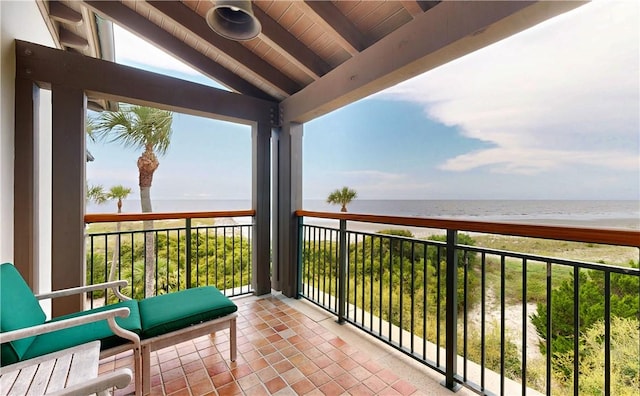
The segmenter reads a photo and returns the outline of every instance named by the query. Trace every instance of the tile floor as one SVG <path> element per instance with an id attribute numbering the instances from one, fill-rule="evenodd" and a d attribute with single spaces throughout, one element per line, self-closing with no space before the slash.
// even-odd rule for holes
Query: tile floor
<path id="1" fill-rule="evenodd" d="M 228 332 L 219 332 L 213 337 L 203 337 L 152 353 L 152 395 L 413 395 L 453 395 L 438 383 L 441 379 L 422 367 L 412 367 L 410 360 L 377 343 L 348 325 L 337 325 L 334 317 L 306 302 L 273 295 L 262 298 L 246 297 L 234 300 L 238 306 L 238 358 L 234 363 L 229 360 Z M 127 353 L 101 360 L 100 372 L 104 373 L 123 366 L 132 367 L 132 356 Z M 127 388 L 115 391 L 116 395 L 133 394 L 133 384 Z"/>

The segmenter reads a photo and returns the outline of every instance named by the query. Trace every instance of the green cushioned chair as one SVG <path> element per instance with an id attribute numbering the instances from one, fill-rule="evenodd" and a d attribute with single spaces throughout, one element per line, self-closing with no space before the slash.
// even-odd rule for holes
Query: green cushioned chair
<path id="1" fill-rule="evenodd" d="M 4 365 L 28 359 L 95 340 L 101 340 L 102 350 L 101 357 L 111 356 L 129 349 L 134 349 L 136 395 L 150 393 L 150 352 L 224 329 L 230 330 L 230 357 L 233 362 L 236 358 L 236 328 L 237 306 L 213 286 L 195 288 L 136 301 L 123 296 L 119 291 L 120 287 L 126 286 L 127 281 L 118 281 L 58 291 L 35 296 L 12 264 L 0 264 L 0 327 L 1 363 Z M 67 315 L 48 321 L 38 302 L 39 299 L 60 297 L 97 290 L 104 290 L 109 287 L 123 302 Z"/>

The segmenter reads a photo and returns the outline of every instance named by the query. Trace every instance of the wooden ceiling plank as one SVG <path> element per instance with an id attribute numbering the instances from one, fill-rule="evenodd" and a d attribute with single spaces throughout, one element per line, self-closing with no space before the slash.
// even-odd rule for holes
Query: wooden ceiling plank
<path id="1" fill-rule="evenodd" d="M 147 3 L 162 13 L 167 17 L 218 49 L 229 57 L 245 67 L 248 71 L 267 82 L 287 96 L 295 92 L 299 91 L 302 87 L 297 83 L 239 43 L 225 38 L 217 34 L 209 27 L 204 18 L 187 7 L 178 2 L 160 1 L 148 1 Z"/>
<path id="2" fill-rule="evenodd" d="M 271 46 L 275 47 L 279 54 L 289 61 L 295 63 L 314 79 L 318 78 L 330 71 L 331 67 L 321 58 L 298 40 L 290 33 L 263 11 L 256 7 L 254 11 L 255 16 L 259 19 L 262 25 L 262 34 L 261 39 L 268 41 Z"/>
<path id="3" fill-rule="evenodd" d="M 429 11 L 422 14 L 382 39 L 366 50 L 346 61 L 322 78 L 310 84 L 303 90 L 282 101 L 280 113 L 284 123 L 291 122 L 303 123 L 413 77 L 526 29 L 559 14 L 572 10 L 586 2 L 547 2 L 543 1 L 515 2 L 443 2 Z"/>
<path id="4" fill-rule="evenodd" d="M 48 1 L 49 9 L 49 16 L 53 19 L 58 21 L 64 23 L 71 25 L 80 25 L 83 21 L 82 14 L 78 12 L 56 0 Z"/>
<path id="5" fill-rule="evenodd" d="M 177 58 L 180 59 L 205 75 L 217 81 L 231 89 L 240 93 L 263 99 L 274 100 L 272 96 L 220 65 L 198 51 L 186 45 L 178 39 L 125 5 L 117 2 L 91 1 L 84 2 L 95 12 L 129 30 L 162 48 Z"/>
<path id="6" fill-rule="evenodd" d="M 264 100 L 218 89 L 168 76 L 52 48 L 32 43 L 16 40 L 16 75 L 21 78 L 31 80 L 48 89 L 53 85 L 82 90 L 92 97 L 149 106 L 194 115 L 248 124 L 256 122 L 270 124 L 277 122 L 277 102 Z M 49 65 L 59 65 L 54 68 Z"/>
<path id="7" fill-rule="evenodd" d="M 364 50 L 369 44 L 364 36 L 358 30 L 340 11 L 333 3 L 322 1 L 302 1 L 294 3 L 301 8 L 305 15 L 311 18 L 325 30 L 330 33 L 336 42 L 352 55 L 355 55 Z"/>

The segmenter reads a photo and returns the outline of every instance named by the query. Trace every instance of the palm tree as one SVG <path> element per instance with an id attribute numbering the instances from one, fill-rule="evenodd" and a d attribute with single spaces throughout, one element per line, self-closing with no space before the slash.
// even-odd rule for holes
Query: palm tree
<path id="1" fill-rule="evenodd" d="M 99 205 L 105 203 L 108 199 L 108 197 L 104 190 L 102 185 L 92 185 L 87 187 L 86 198 L 89 202 L 90 201 L 94 202 Z"/>
<path id="2" fill-rule="evenodd" d="M 341 205 L 341 212 L 347 212 L 346 205 L 350 203 L 353 199 L 357 198 L 357 192 L 345 186 L 341 189 L 337 189 L 331 193 L 329 195 L 327 199 L 327 203 L 332 204 L 337 204 Z"/>
<path id="3" fill-rule="evenodd" d="M 117 185 L 111 187 L 107 195 L 109 199 L 117 199 L 117 213 L 122 213 L 122 200 L 127 198 L 127 197 L 131 192 L 131 188 L 128 188 L 121 185 Z M 108 281 L 113 281 L 115 277 L 115 270 L 117 266 L 119 259 L 120 235 L 121 227 L 121 223 L 117 221 L 116 226 L 116 230 L 117 240 L 115 245 L 111 267 L 109 273 Z"/>
<path id="4" fill-rule="evenodd" d="M 143 213 L 152 212 L 150 193 L 154 173 L 160 165 L 156 155 L 162 155 L 167 152 L 171 139 L 173 114 L 168 111 L 141 106 L 121 105 L 120 110 L 116 112 L 104 112 L 96 119 L 91 122 L 91 136 L 111 142 L 121 142 L 124 146 L 144 150 L 137 161 L 139 173 L 139 180 L 141 207 Z M 150 296 L 155 294 L 154 280 L 155 276 L 155 265 L 154 236 L 152 232 L 147 232 L 145 239 L 146 250 L 145 259 L 145 296 Z M 143 225 L 145 230 L 153 230 L 153 221 L 144 221 Z"/>
<path id="5" fill-rule="evenodd" d="M 110 199 L 117 199 L 117 209 L 118 209 L 117 213 L 122 213 L 122 200 L 127 198 L 131 192 L 131 188 L 128 188 L 121 185 L 115 185 L 117 186 L 112 186 L 107 194 Z"/>

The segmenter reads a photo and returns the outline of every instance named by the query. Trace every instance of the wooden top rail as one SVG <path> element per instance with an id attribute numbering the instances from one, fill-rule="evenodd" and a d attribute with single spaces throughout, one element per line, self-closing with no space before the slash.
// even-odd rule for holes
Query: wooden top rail
<path id="1" fill-rule="evenodd" d="M 461 231 L 548 239 L 636 247 L 640 247 L 640 231 L 605 228 L 575 227 L 556 226 L 516 223 L 485 222 L 461 220 L 373 215 L 349 213 L 336 213 L 299 210 L 294 213 L 299 216 L 340 220 L 345 220 L 372 223 L 441 229 L 449 229 Z"/>
<path id="2" fill-rule="evenodd" d="M 113 222 L 135 221 L 154 220 L 192 219 L 197 218 L 235 217 L 251 217 L 255 215 L 255 210 L 249 210 L 225 211 L 197 212 L 190 212 L 138 213 L 130 213 L 90 214 L 85 214 L 84 219 L 86 224 L 94 223 Z"/>

